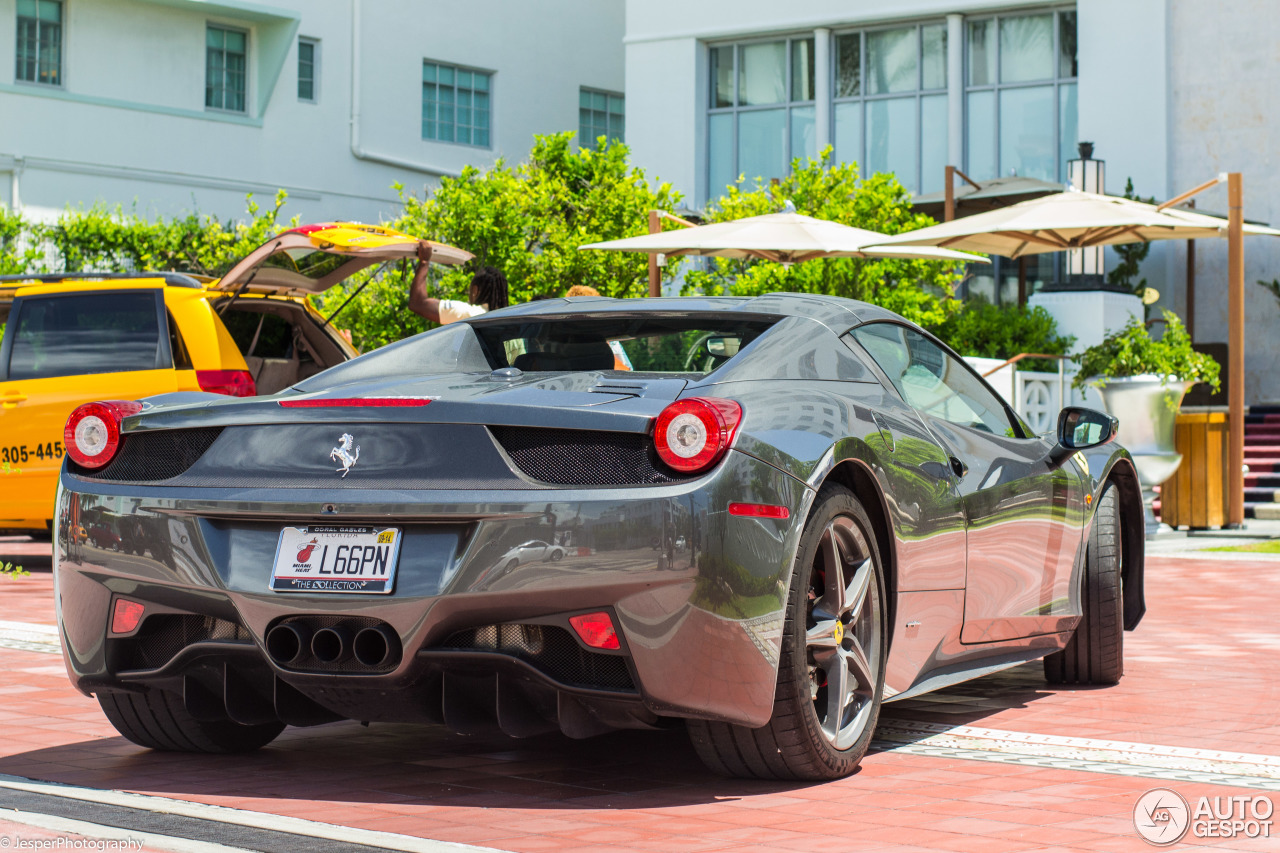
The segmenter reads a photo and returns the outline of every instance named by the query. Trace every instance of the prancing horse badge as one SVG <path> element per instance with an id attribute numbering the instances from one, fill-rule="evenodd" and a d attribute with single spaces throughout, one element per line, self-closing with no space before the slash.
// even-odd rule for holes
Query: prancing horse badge
<path id="1" fill-rule="evenodd" d="M 340 438 L 339 446 L 332 448 L 330 455 L 331 460 L 339 461 L 343 466 L 335 472 L 340 472 L 344 479 L 358 459 L 360 451 L 359 445 L 354 445 L 354 439 L 351 434 L 345 433 Z"/>

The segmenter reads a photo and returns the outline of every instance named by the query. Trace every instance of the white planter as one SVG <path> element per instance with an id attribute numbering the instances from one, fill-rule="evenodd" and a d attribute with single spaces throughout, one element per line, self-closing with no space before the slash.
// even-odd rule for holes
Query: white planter
<path id="1" fill-rule="evenodd" d="M 1157 525 L 1150 507 L 1154 496 L 1153 487 L 1162 484 L 1175 473 L 1183 458 L 1175 450 L 1174 436 L 1177 412 L 1183 396 L 1194 383 L 1166 379 L 1155 375 L 1090 380 L 1105 382 L 1099 391 L 1107 412 L 1120 420 L 1117 441 L 1132 454 L 1143 493 L 1146 512 L 1148 537 L 1154 535 Z"/>

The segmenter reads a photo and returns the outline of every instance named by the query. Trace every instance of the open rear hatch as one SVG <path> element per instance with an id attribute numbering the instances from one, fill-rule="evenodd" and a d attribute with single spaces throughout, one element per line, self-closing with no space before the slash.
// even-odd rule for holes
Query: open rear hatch
<path id="1" fill-rule="evenodd" d="M 416 257 L 419 238 L 380 226 L 335 222 L 300 226 L 283 232 L 245 256 L 211 287 L 231 293 L 263 293 L 287 295 L 316 294 L 342 282 L 358 272 L 379 263 Z M 447 265 L 460 265 L 472 259 L 472 253 L 445 244 L 428 241 L 432 249 L 431 262 Z"/>

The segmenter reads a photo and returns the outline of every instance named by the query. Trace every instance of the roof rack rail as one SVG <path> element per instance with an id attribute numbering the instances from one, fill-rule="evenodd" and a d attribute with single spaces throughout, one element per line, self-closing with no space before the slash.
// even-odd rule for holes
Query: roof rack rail
<path id="1" fill-rule="evenodd" d="M 153 272 L 149 271 L 128 273 L 98 272 L 76 272 L 6 275 L 0 276 L 0 283 L 38 282 L 47 284 L 74 281 L 100 281 L 138 279 L 162 279 L 167 285 L 194 288 L 203 288 L 201 282 L 196 278 L 186 274 L 174 272 Z"/>

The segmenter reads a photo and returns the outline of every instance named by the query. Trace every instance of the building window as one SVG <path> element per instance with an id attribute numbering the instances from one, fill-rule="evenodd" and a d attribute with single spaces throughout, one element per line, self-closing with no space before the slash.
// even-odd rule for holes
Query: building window
<path id="1" fill-rule="evenodd" d="M 490 104 L 491 74 L 432 62 L 423 62 L 422 115 L 422 137 L 426 139 L 485 147 L 490 146 L 491 109 Z"/>
<path id="2" fill-rule="evenodd" d="M 211 25 L 207 26 L 206 80 L 206 107 L 235 112 L 245 112 L 246 96 L 247 33 L 241 31 Z"/>
<path id="3" fill-rule="evenodd" d="M 624 115 L 624 99 L 622 95 L 593 90 L 584 87 L 580 89 L 579 125 L 579 145 L 586 147 L 592 147 L 600 136 L 606 137 L 611 141 L 624 141 L 625 122 Z"/>
<path id="4" fill-rule="evenodd" d="M 1075 155 L 1077 128 L 1077 92 L 1076 11 L 1059 10 L 1040 13 L 993 17 L 967 21 L 966 138 L 966 172 L 978 180 L 1013 174 L 1056 182 L 1065 179 L 1066 161 Z"/>
<path id="5" fill-rule="evenodd" d="M 723 193 L 727 185 L 735 183 L 739 177 L 768 179 L 786 176 L 793 158 L 816 156 L 814 89 L 814 38 L 808 37 L 710 47 L 710 82 L 708 124 L 708 188 L 713 199 Z"/>
<path id="6" fill-rule="evenodd" d="M 297 94 L 299 100 L 313 103 L 317 101 L 317 74 L 319 55 L 319 46 L 317 41 L 309 38 L 299 38 L 298 45 Z"/>
<path id="7" fill-rule="evenodd" d="M 947 157 L 948 120 L 947 89 L 947 33 L 945 23 L 926 24 L 835 34 L 833 49 L 834 74 L 832 121 L 834 150 L 838 161 L 859 163 L 863 175 L 891 171 L 910 192 L 926 193 L 942 188 Z"/>
<path id="8" fill-rule="evenodd" d="M 16 55 L 16 80 L 55 85 L 61 85 L 62 39 L 62 2 L 58 0 L 17 0 Z"/>

